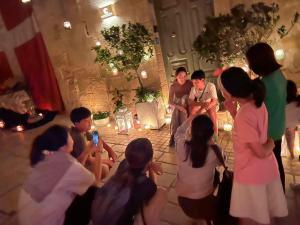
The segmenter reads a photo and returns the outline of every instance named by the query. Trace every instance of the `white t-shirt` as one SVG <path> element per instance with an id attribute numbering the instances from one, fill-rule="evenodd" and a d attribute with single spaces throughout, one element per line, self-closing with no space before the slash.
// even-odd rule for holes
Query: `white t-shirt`
<path id="1" fill-rule="evenodd" d="M 296 102 L 292 102 L 288 104 L 287 104 L 285 109 L 286 117 L 286 128 L 294 128 L 298 125 L 300 125 L 300 106 L 297 106 L 298 103 Z"/>
<path id="2" fill-rule="evenodd" d="M 193 168 L 190 159 L 186 159 L 186 152 L 185 143 L 189 135 L 188 134 L 189 125 L 187 121 L 183 125 L 178 128 L 175 137 L 176 149 L 176 153 L 178 164 L 177 179 L 175 189 L 178 196 L 180 196 L 192 199 L 200 199 L 205 197 L 212 193 L 213 189 L 213 185 L 215 169 L 220 163 L 217 157 L 212 149 L 209 149 L 206 161 L 203 167 L 199 168 Z"/>
<path id="3" fill-rule="evenodd" d="M 18 219 L 20 225 L 63 225 L 64 220 L 66 211 L 77 194 L 81 195 L 85 193 L 90 186 L 94 183 L 95 179 L 94 175 L 85 168 L 74 158 L 74 161 L 70 167 L 54 188 L 51 193 L 47 195 L 43 201 L 39 202 L 35 201 L 23 188 L 20 193 L 19 202 L 19 206 Z"/>
<path id="4" fill-rule="evenodd" d="M 195 100 L 196 97 L 198 101 L 203 102 L 209 102 L 213 99 L 218 99 L 217 94 L 216 88 L 214 84 L 209 82 L 206 83 L 206 88 L 200 91 L 195 89 L 193 86 L 190 92 L 189 99 L 191 100 Z M 204 93 L 202 92 L 204 91 Z M 203 93 L 203 96 L 202 94 Z M 202 99 L 199 99 L 200 98 Z"/>

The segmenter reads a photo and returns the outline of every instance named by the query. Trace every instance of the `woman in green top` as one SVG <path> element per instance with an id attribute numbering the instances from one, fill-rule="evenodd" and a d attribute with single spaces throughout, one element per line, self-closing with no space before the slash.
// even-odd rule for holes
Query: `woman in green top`
<path id="1" fill-rule="evenodd" d="M 284 191 L 285 189 L 285 175 L 281 157 L 281 138 L 284 133 L 285 129 L 285 116 L 286 92 L 286 88 L 287 82 L 280 69 L 281 65 L 276 61 L 273 49 L 272 50 L 271 46 L 265 43 L 257 43 L 248 49 L 246 56 L 249 64 L 249 68 L 255 73 L 261 77 L 264 84 L 266 88 L 266 93 L 265 104 L 267 108 L 268 114 L 268 133 L 269 137 L 273 139 L 275 143 L 275 147 L 273 150 L 278 163 L 279 171 Z"/>

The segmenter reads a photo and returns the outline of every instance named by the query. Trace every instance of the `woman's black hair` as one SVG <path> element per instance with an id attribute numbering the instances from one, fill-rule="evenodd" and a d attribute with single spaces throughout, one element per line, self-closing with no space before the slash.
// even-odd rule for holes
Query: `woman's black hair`
<path id="1" fill-rule="evenodd" d="M 226 90 L 226 91 L 234 97 L 245 98 L 251 97 L 254 99 L 256 107 L 260 107 L 265 99 L 266 93 L 265 87 L 262 81 L 258 78 L 251 80 L 247 73 L 241 68 L 237 67 L 231 67 L 223 72 L 221 75 L 221 81 L 222 85 Z"/>
<path id="2" fill-rule="evenodd" d="M 248 49 L 246 53 L 246 57 L 248 61 L 250 69 L 258 75 L 261 76 L 266 76 L 270 74 L 280 68 L 281 66 L 276 60 L 272 47 L 266 43 L 257 43 Z"/>
<path id="3" fill-rule="evenodd" d="M 191 126 L 191 140 L 187 141 L 186 140 L 185 146 L 186 144 L 186 161 L 189 157 L 193 165 L 191 166 L 194 168 L 199 168 L 204 166 L 208 154 L 209 148 L 209 142 L 211 139 L 214 133 L 214 127 L 213 123 L 209 117 L 205 115 L 199 115 L 193 119 Z"/>
<path id="4" fill-rule="evenodd" d="M 296 83 L 291 80 L 288 80 L 287 83 L 287 103 L 296 102 L 297 102 L 297 105 L 299 108 L 300 104 L 300 95 L 297 94 L 297 87 Z"/>
<path id="5" fill-rule="evenodd" d="M 43 151 L 45 150 L 50 151 L 56 151 L 61 147 L 67 144 L 69 131 L 67 127 L 60 125 L 53 125 L 46 130 L 40 135 L 35 138 L 33 142 L 30 154 L 30 158 L 31 166 L 35 165 L 39 162 L 44 159 L 44 155 Z"/>
<path id="6" fill-rule="evenodd" d="M 187 75 L 187 69 L 186 71 L 185 67 L 180 67 L 178 68 L 177 68 L 175 72 L 175 76 L 176 76 L 181 72 L 185 72 Z"/>

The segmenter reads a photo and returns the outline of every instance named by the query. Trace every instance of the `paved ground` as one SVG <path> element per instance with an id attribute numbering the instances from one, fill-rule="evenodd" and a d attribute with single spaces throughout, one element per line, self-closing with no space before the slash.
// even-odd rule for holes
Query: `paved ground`
<path id="1" fill-rule="evenodd" d="M 0 221 L 0 225 L 18 225 L 15 218 L 18 194 L 21 187 L 27 175 L 30 170 L 28 156 L 32 139 L 49 125 L 49 124 L 42 127 L 22 133 L 13 133 L 9 131 L 0 131 Z M 133 131 L 128 135 L 117 135 L 113 125 L 111 128 L 106 127 L 100 129 L 102 135 L 105 141 L 111 145 L 118 155 L 118 161 L 123 160 L 125 146 L 133 139 L 139 137 L 146 137 L 150 139 L 154 147 L 155 152 L 154 157 L 156 161 L 161 162 L 164 170 L 164 174 L 158 178 L 158 185 L 168 189 L 168 201 L 162 213 L 162 221 L 160 225 L 185 225 L 192 224 L 191 219 L 184 215 L 177 203 L 177 197 L 174 188 L 174 184 L 176 176 L 176 158 L 173 149 L 168 147 L 168 142 L 169 136 L 168 131 L 168 127 L 165 127 L 160 131 L 145 130 L 141 131 Z M 286 195 L 288 201 L 289 213 L 289 217 L 279 222 L 283 225 L 300 225 L 300 192 L 296 194 L 290 190 L 289 183 L 297 181 L 300 182 L 300 161 L 292 161 L 284 158 L 286 173 L 287 192 Z M 233 162 L 232 145 L 230 138 L 230 133 L 226 132 L 220 132 L 219 137 L 219 141 L 226 153 L 227 157 L 227 162 L 231 168 Z M 67 118 L 63 116 L 58 116 L 53 123 L 58 123 L 70 125 Z"/>

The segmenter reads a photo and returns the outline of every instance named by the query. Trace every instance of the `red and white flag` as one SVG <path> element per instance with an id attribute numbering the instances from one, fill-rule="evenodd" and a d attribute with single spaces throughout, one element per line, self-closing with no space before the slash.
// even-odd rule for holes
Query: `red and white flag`
<path id="1" fill-rule="evenodd" d="M 50 60 L 42 35 L 38 28 L 33 12 L 31 3 L 22 4 L 21 0 L 0 0 L 0 83 L 11 77 L 24 77 L 29 89 L 36 107 L 44 110 L 59 111 L 63 110 L 63 104 L 53 67 Z"/>

